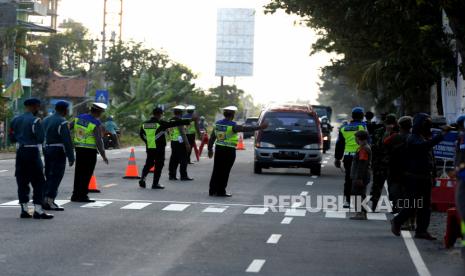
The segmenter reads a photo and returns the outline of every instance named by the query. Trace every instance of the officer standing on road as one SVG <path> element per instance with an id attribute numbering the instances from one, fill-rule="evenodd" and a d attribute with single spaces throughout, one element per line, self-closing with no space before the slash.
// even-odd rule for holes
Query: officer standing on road
<path id="1" fill-rule="evenodd" d="M 172 151 L 169 164 L 169 180 L 178 180 L 177 175 L 177 171 L 178 165 L 180 168 L 181 181 L 191 181 L 194 179 L 189 177 L 187 173 L 188 159 L 187 153 L 190 151 L 190 146 L 186 134 L 185 126 L 181 126 L 175 127 L 170 130 L 171 143 L 171 147 Z M 181 105 L 178 105 L 173 108 L 174 117 L 169 120 L 171 121 L 181 121 L 185 107 Z"/>
<path id="2" fill-rule="evenodd" d="M 70 201 L 77 202 L 93 202 L 95 201 L 88 198 L 88 186 L 95 168 L 97 160 L 97 153 L 100 153 L 105 163 L 108 164 L 108 160 L 105 153 L 102 138 L 101 122 L 99 119 L 106 109 L 108 105 L 101 103 L 94 103 L 91 108 L 89 114 L 81 114 L 75 118 L 70 127 L 73 131 L 74 142 L 76 150 L 76 162 L 73 194 Z"/>
<path id="3" fill-rule="evenodd" d="M 455 164 L 457 176 L 456 204 L 457 208 L 459 214 L 461 219 L 462 241 L 462 256 L 465 266 L 465 115 L 462 115 L 457 118 L 456 124 L 457 123 L 459 134 L 457 143 Z"/>
<path id="4" fill-rule="evenodd" d="M 143 167 L 141 179 L 138 184 L 142 188 L 146 187 L 145 179 L 152 167 L 155 167 L 152 189 L 164 189 L 163 185 L 159 184 L 159 182 L 164 165 L 165 158 L 166 138 L 166 133 L 167 129 L 180 126 L 191 124 L 191 119 L 170 121 L 161 120 L 164 112 L 162 108 L 157 107 L 152 111 L 153 117 L 143 123 L 140 130 L 140 137 L 145 143 L 147 156 L 144 168 Z"/>
<path id="5" fill-rule="evenodd" d="M 194 105 L 190 105 L 186 107 L 186 112 L 187 112 L 183 117 L 183 119 L 188 119 L 192 120 L 192 121 L 187 127 L 186 134 L 190 147 L 190 152 L 189 150 L 187 154 L 188 156 L 188 164 L 192 164 L 191 159 L 191 154 L 195 147 L 196 137 L 196 133 L 198 138 L 202 137 L 201 136 L 198 118 L 193 120 L 191 119 L 195 118 L 194 113 L 196 108 Z"/>
<path id="6" fill-rule="evenodd" d="M 35 98 L 26 99 L 24 103 L 26 109 L 25 113 L 13 119 L 11 123 L 10 134 L 11 141 L 17 144 L 16 167 L 15 175 L 18 187 L 18 196 L 21 209 L 21 218 L 48 219 L 52 219 L 53 215 L 48 214 L 44 212 L 42 207 L 43 199 L 43 190 L 45 183 L 45 178 L 43 172 L 43 165 L 40 154 L 40 147 L 44 140 L 44 133 L 40 118 L 36 117 L 40 109 L 41 101 Z M 33 186 L 33 194 L 34 212 L 32 217 L 29 213 L 28 206 L 30 189 L 29 184 Z"/>
<path id="7" fill-rule="evenodd" d="M 65 210 L 54 202 L 57 195 L 58 188 L 64 176 L 66 165 L 66 160 L 68 157 L 69 166 L 72 167 L 75 161 L 75 156 L 68 124 L 68 122 L 65 118 L 68 114 L 68 110 L 69 104 L 65 101 L 58 101 L 55 106 L 55 113 L 44 119 L 43 124 L 45 135 L 45 147 L 44 151 L 46 184 L 44 192 L 45 197 L 44 199 L 43 206 L 45 210 L 61 211 Z"/>
<path id="8" fill-rule="evenodd" d="M 263 122 L 258 126 L 251 126 L 237 125 L 237 123 L 233 121 L 237 107 L 233 106 L 224 107 L 224 119 L 217 121 L 208 144 L 208 155 L 210 159 L 214 156 L 214 164 L 213 171 L 211 176 L 209 194 L 210 196 L 227 197 L 233 196 L 225 191 L 228 183 L 229 175 L 235 161 L 236 155 L 236 148 L 238 141 L 238 132 L 248 132 L 265 129 L 268 127 L 268 123 Z M 214 154 L 213 147 L 214 143 L 216 152 Z"/>
<path id="9" fill-rule="evenodd" d="M 335 165 L 337 168 L 341 168 L 341 161 L 342 159 L 345 171 L 344 196 L 345 196 L 344 208 L 350 208 L 350 199 L 352 187 L 351 175 L 351 170 L 352 162 L 358 148 L 355 137 L 355 133 L 359 131 L 365 130 L 366 132 L 366 127 L 362 121 L 364 117 L 364 112 L 363 108 L 359 107 L 355 107 L 352 111 L 352 121 L 344 125 L 340 128 L 335 150 Z"/>

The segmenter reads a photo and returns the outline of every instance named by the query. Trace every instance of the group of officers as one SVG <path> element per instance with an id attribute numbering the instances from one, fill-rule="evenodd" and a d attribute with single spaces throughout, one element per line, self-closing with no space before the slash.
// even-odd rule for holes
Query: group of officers
<path id="1" fill-rule="evenodd" d="M 363 108 L 357 107 L 352 110 L 352 120 L 343 124 L 340 128 L 335 151 L 335 166 L 339 168 L 344 167 L 345 171 L 344 193 L 345 199 L 344 208 L 350 208 L 350 200 L 354 190 L 351 175 L 352 164 L 360 149 L 357 143 L 357 133 L 364 132 L 368 133 L 368 143 L 372 153 L 370 159 L 370 169 L 373 175 L 370 196 L 372 210 L 376 212 L 384 185 L 387 181 L 389 199 L 392 203 L 394 216 L 391 222 L 391 230 L 395 236 L 400 236 L 401 229 L 410 230 L 415 230 L 415 238 L 431 240 L 437 239 L 428 232 L 431 213 L 431 191 L 437 172 L 433 150 L 434 146 L 438 145 L 451 130 L 455 129 L 459 132 L 456 144 L 456 151 L 455 170 L 457 178 L 457 208 L 462 219 L 462 231 L 465 237 L 465 115 L 459 116 L 453 126 L 441 126 L 442 132 L 435 135 L 432 134 L 433 123 L 432 119 L 428 114 L 418 113 L 414 117 L 406 116 L 397 119 L 395 114 L 386 114 L 381 116 L 380 122 L 373 122 L 374 116 L 373 112 L 365 112 Z"/>
<path id="2" fill-rule="evenodd" d="M 95 202 L 88 195 L 88 186 L 94 172 L 99 154 L 105 163 L 109 165 L 102 139 L 102 124 L 100 120 L 107 107 L 104 103 L 93 103 L 88 113 L 78 115 L 70 123 L 66 118 L 69 112 L 69 104 L 65 101 L 58 101 L 55 106 L 55 113 L 42 120 L 38 117 L 42 102 L 36 98 L 30 98 L 24 101 L 25 113 L 14 118 L 11 123 L 9 133 L 10 141 L 16 143 L 17 150 L 15 175 L 18 187 L 18 197 L 21 210 L 20 218 L 51 219 L 55 216 L 44 211 L 63 211 L 64 209 L 55 202 L 60 184 L 63 178 L 67 161 L 71 168 L 75 163 L 74 185 L 71 202 Z M 187 175 L 187 168 L 196 139 L 201 136 L 199 116 L 195 112 L 195 106 L 186 106 L 178 105 L 173 108 L 173 117 L 168 120 L 163 119 L 164 111 L 161 107 L 154 108 L 150 119 L 142 123 L 139 135 L 146 145 L 147 156 L 139 186 L 145 189 L 147 175 L 153 167 L 154 171 L 152 189 L 164 189 L 163 185 L 159 183 L 164 165 L 167 136 L 170 141 L 172 150 L 169 166 L 169 180 L 173 181 L 178 180 L 176 172 L 180 167 L 180 181 L 190 181 L 195 180 Z M 232 196 L 226 190 L 230 172 L 235 160 L 235 151 L 239 138 L 238 133 L 264 129 L 269 125 L 265 122 L 258 126 L 240 126 L 233 120 L 238 107 L 230 106 L 223 108 L 224 119 L 215 123 L 208 145 L 208 158 L 215 156 L 209 191 L 209 196 L 228 197 Z M 30 185 L 33 189 L 33 200 L 34 210 L 31 216 L 29 210 Z M 42 162 L 40 148 L 44 152 L 45 169 Z"/>

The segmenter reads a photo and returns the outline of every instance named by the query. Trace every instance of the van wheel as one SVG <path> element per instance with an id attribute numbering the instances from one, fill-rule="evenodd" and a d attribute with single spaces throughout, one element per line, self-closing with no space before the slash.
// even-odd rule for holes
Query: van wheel
<path id="1" fill-rule="evenodd" d="M 321 164 L 317 164 L 319 165 L 313 165 L 310 169 L 311 175 L 313 175 L 320 176 L 321 174 Z"/>
<path id="2" fill-rule="evenodd" d="M 261 165 L 257 162 L 254 162 L 254 173 L 257 174 L 262 174 L 262 169 Z"/>

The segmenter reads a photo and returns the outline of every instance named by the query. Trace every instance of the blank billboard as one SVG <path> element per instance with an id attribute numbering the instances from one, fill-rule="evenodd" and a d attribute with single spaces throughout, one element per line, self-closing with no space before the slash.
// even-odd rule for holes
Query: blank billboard
<path id="1" fill-rule="evenodd" d="M 255 9 L 250 9 L 228 8 L 226 9 L 218 9 L 217 26 L 216 74 L 216 76 L 236 77 L 243 76 L 253 76 L 254 43 Z"/>

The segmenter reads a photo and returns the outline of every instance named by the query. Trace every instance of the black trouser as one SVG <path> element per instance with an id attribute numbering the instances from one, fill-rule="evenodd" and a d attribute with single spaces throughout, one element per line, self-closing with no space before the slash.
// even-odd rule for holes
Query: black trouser
<path id="1" fill-rule="evenodd" d="M 188 153 L 187 151 L 188 161 L 190 164 L 191 162 L 191 157 L 192 151 L 194 151 L 195 144 L 195 140 L 196 136 L 195 134 L 186 134 L 189 144 L 191 147 L 189 151 Z"/>
<path id="2" fill-rule="evenodd" d="M 175 141 L 171 141 L 171 148 L 172 150 L 169 165 L 169 174 L 170 178 L 175 178 L 177 174 L 177 170 L 179 164 L 180 167 L 180 172 L 181 178 L 186 178 L 188 177 L 187 170 L 188 161 L 187 157 L 187 153 L 186 144 Z"/>
<path id="3" fill-rule="evenodd" d="M 92 149 L 76 147 L 76 162 L 75 169 L 74 188 L 72 198 L 75 199 L 86 199 L 88 196 L 88 186 L 93 174 L 96 165 L 97 159 L 97 149 Z"/>
<path id="4" fill-rule="evenodd" d="M 162 147 L 161 148 L 151 149 L 147 149 L 147 156 L 145 164 L 142 171 L 142 179 L 146 180 L 145 179 L 146 177 L 149 173 L 151 168 L 155 167 L 154 173 L 153 184 L 154 185 L 158 185 L 164 165 L 165 157 L 165 149 L 166 148 Z"/>
<path id="5" fill-rule="evenodd" d="M 431 209 L 431 200 L 432 180 L 407 177 L 407 181 L 405 189 L 406 194 L 399 207 L 404 207 L 394 219 L 394 223 L 397 225 L 401 225 L 416 214 L 416 225 L 417 223 L 416 233 L 426 233 L 430 223 Z"/>
<path id="6" fill-rule="evenodd" d="M 65 172 L 66 166 L 66 155 L 63 147 L 57 147 L 47 146 L 44 151 L 45 167 L 46 184 L 45 189 L 45 197 L 55 199 L 57 195 L 58 188 L 63 178 Z"/>
<path id="7" fill-rule="evenodd" d="M 33 188 L 33 200 L 34 204 L 42 204 L 43 200 L 43 188 L 45 184 L 45 178 L 43 172 L 43 165 L 42 161 L 40 157 L 40 152 L 38 148 L 31 148 L 21 147 L 17 150 L 16 161 L 16 169 L 15 173 L 18 189 L 18 195 L 19 203 L 28 203 L 29 201 L 30 188 L 29 184 L 31 184 Z"/>
<path id="8" fill-rule="evenodd" d="M 352 168 L 353 156 L 347 155 L 345 155 L 343 159 L 343 164 L 345 172 L 344 192 L 344 195 L 347 202 L 350 202 L 350 198 L 352 191 L 351 169 Z"/>
<path id="9" fill-rule="evenodd" d="M 236 149 L 231 147 L 221 146 L 217 145 L 215 154 L 214 159 L 214 164 L 213 171 L 211 176 L 210 185 L 210 194 L 225 194 L 229 178 L 230 172 L 232 168 L 236 158 Z"/>
<path id="10" fill-rule="evenodd" d="M 372 200 L 374 206 L 377 205 L 382 193 L 382 190 L 387 179 L 388 175 L 387 170 L 386 168 L 378 167 L 374 167 L 373 170 L 373 181 L 370 194 L 372 198 L 371 197 L 371 202 Z"/>

